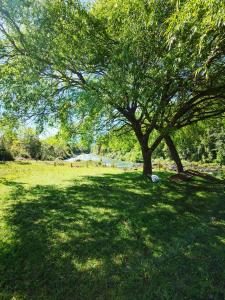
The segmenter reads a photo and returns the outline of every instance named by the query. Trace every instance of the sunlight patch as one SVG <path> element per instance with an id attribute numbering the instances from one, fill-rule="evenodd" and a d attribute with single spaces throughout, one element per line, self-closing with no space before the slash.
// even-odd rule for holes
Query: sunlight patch
<path id="1" fill-rule="evenodd" d="M 103 264 L 102 260 L 93 258 L 89 258 L 91 259 L 86 260 L 88 261 L 82 262 L 78 259 L 73 259 L 73 261 L 72 262 L 76 269 L 77 268 L 78 270 L 87 271 L 91 271 L 102 267 L 103 265 Z"/>

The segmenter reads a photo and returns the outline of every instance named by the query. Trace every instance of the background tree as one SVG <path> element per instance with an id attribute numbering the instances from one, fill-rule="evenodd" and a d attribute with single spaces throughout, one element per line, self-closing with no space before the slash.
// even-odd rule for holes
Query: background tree
<path id="1" fill-rule="evenodd" d="M 192 126 L 185 128 L 176 133 L 175 138 L 176 145 L 179 152 L 181 156 L 184 160 L 193 161 L 212 162 L 216 162 L 220 164 L 224 164 L 224 159 L 225 153 L 224 149 L 225 127 L 224 119 L 216 119 L 218 120 L 213 120 L 201 122 Z"/>
<path id="2" fill-rule="evenodd" d="M 94 146 L 93 150 L 95 153 L 116 159 L 137 162 L 142 160 L 142 158 L 140 146 L 137 140 L 133 131 L 129 131 L 128 133 L 124 127 L 123 129 L 118 132 L 119 131 L 111 131 L 107 132 L 107 134 L 100 136 L 98 138 Z"/>

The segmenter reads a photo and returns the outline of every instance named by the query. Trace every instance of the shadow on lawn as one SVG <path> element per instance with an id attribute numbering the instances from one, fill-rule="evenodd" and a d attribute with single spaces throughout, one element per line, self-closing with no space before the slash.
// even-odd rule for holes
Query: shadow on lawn
<path id="1" fill-rule="evenodd" d="M 7 214 L 5 221 L 13 233 L 11 239 L 0 245 L 0 299 L 61 299 L 224 299 L 225 272 L 224 268 L 225 258 L 225 205 L 223 189 L 215 186 L 212 192 L 206 197 L 204 186 L 200 185 L 193 187 L 191 183 L 177 184 L 164 180 L 158 186 L 142 180 L 132 173 L 118 175 L 104 175 L 104 177 L 87 177 L 80 181 L 73 181 L 69 187 L 59 188 L 52 186 L 37 186 L 27 190 L 22 184 L 8 181 L 4 184 L 14 186 L 11 198 L 14 202 Z"/>

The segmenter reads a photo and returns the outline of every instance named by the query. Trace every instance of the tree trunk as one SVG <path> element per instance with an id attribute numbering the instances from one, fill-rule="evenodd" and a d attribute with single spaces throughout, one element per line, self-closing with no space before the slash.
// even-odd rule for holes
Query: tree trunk
<path id="1" fill-rule="evenodd" d="M 173 141 L 169 135 L 168 135 L 164 137 L 166 143 L 169 149 L 171 156 L 171 157 L 174 161 L 176 165 L 177 169 L 177 172 L 180 173 L 184 171 L 184 169 L 179 155 L 173 142 Z"/>
<path id="2" fill-rule="evenodd" d="M 157 138 L 152 144 L 149 148 L 148 143 L 148 137 L 144 139 L 138 139 L 140 143 L 142 151 L 143 161 L 143 175 L 147 176 L 151 176 L 152 174 L 152 154 L 157 147 L 160 143 L 163 138 L 163 136 L 161 135 L 157 137 Z"/>
<path id="3" fill-rule="evenodd" d="M 147 176 L 151 176 L 152 174 L 152 167 L 151 152 L 150 154 L 149 149 L 142 149 L 143 161 L 143 175 Z"/>
<path id="4" fill-rule="evenodd" d="M 134 131 L 141 147 L 143 159 L 143 175 L 148 176 L 148 177 L 152 175 L 152 154 L 157 147 L 159 145 L 163 138 L 163 135 L 159 135 L 153 143 L 149 146 L 149 136 L 151 132 L 152 131 L 147 132 L 146 134 L 142 134 L 141 129 L 142 128 L 136 127 L 134 125 Z"/>

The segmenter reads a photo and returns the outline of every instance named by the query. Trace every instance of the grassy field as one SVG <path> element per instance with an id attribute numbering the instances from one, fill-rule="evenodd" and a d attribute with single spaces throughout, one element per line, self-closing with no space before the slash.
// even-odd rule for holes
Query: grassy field
<path id="1" fill-rule="evenodd" d="M 0 165 L 0 299 L 139 299 L 200 299 L 204 300 L 225 299 L 225 199 L 224 184 L 217 182 L 207 182 L 202 179 L 194 178 L 189 182 L 177 183 L 169 180 L 170 173 L 158 173 L 162 180 L 157 185 L 142 179 L 139 173 L 125 173 L 117 169 L 96 167 L 70 168 L 69 165 L 56 167 L 42 163 L 10 163 Z"/>

